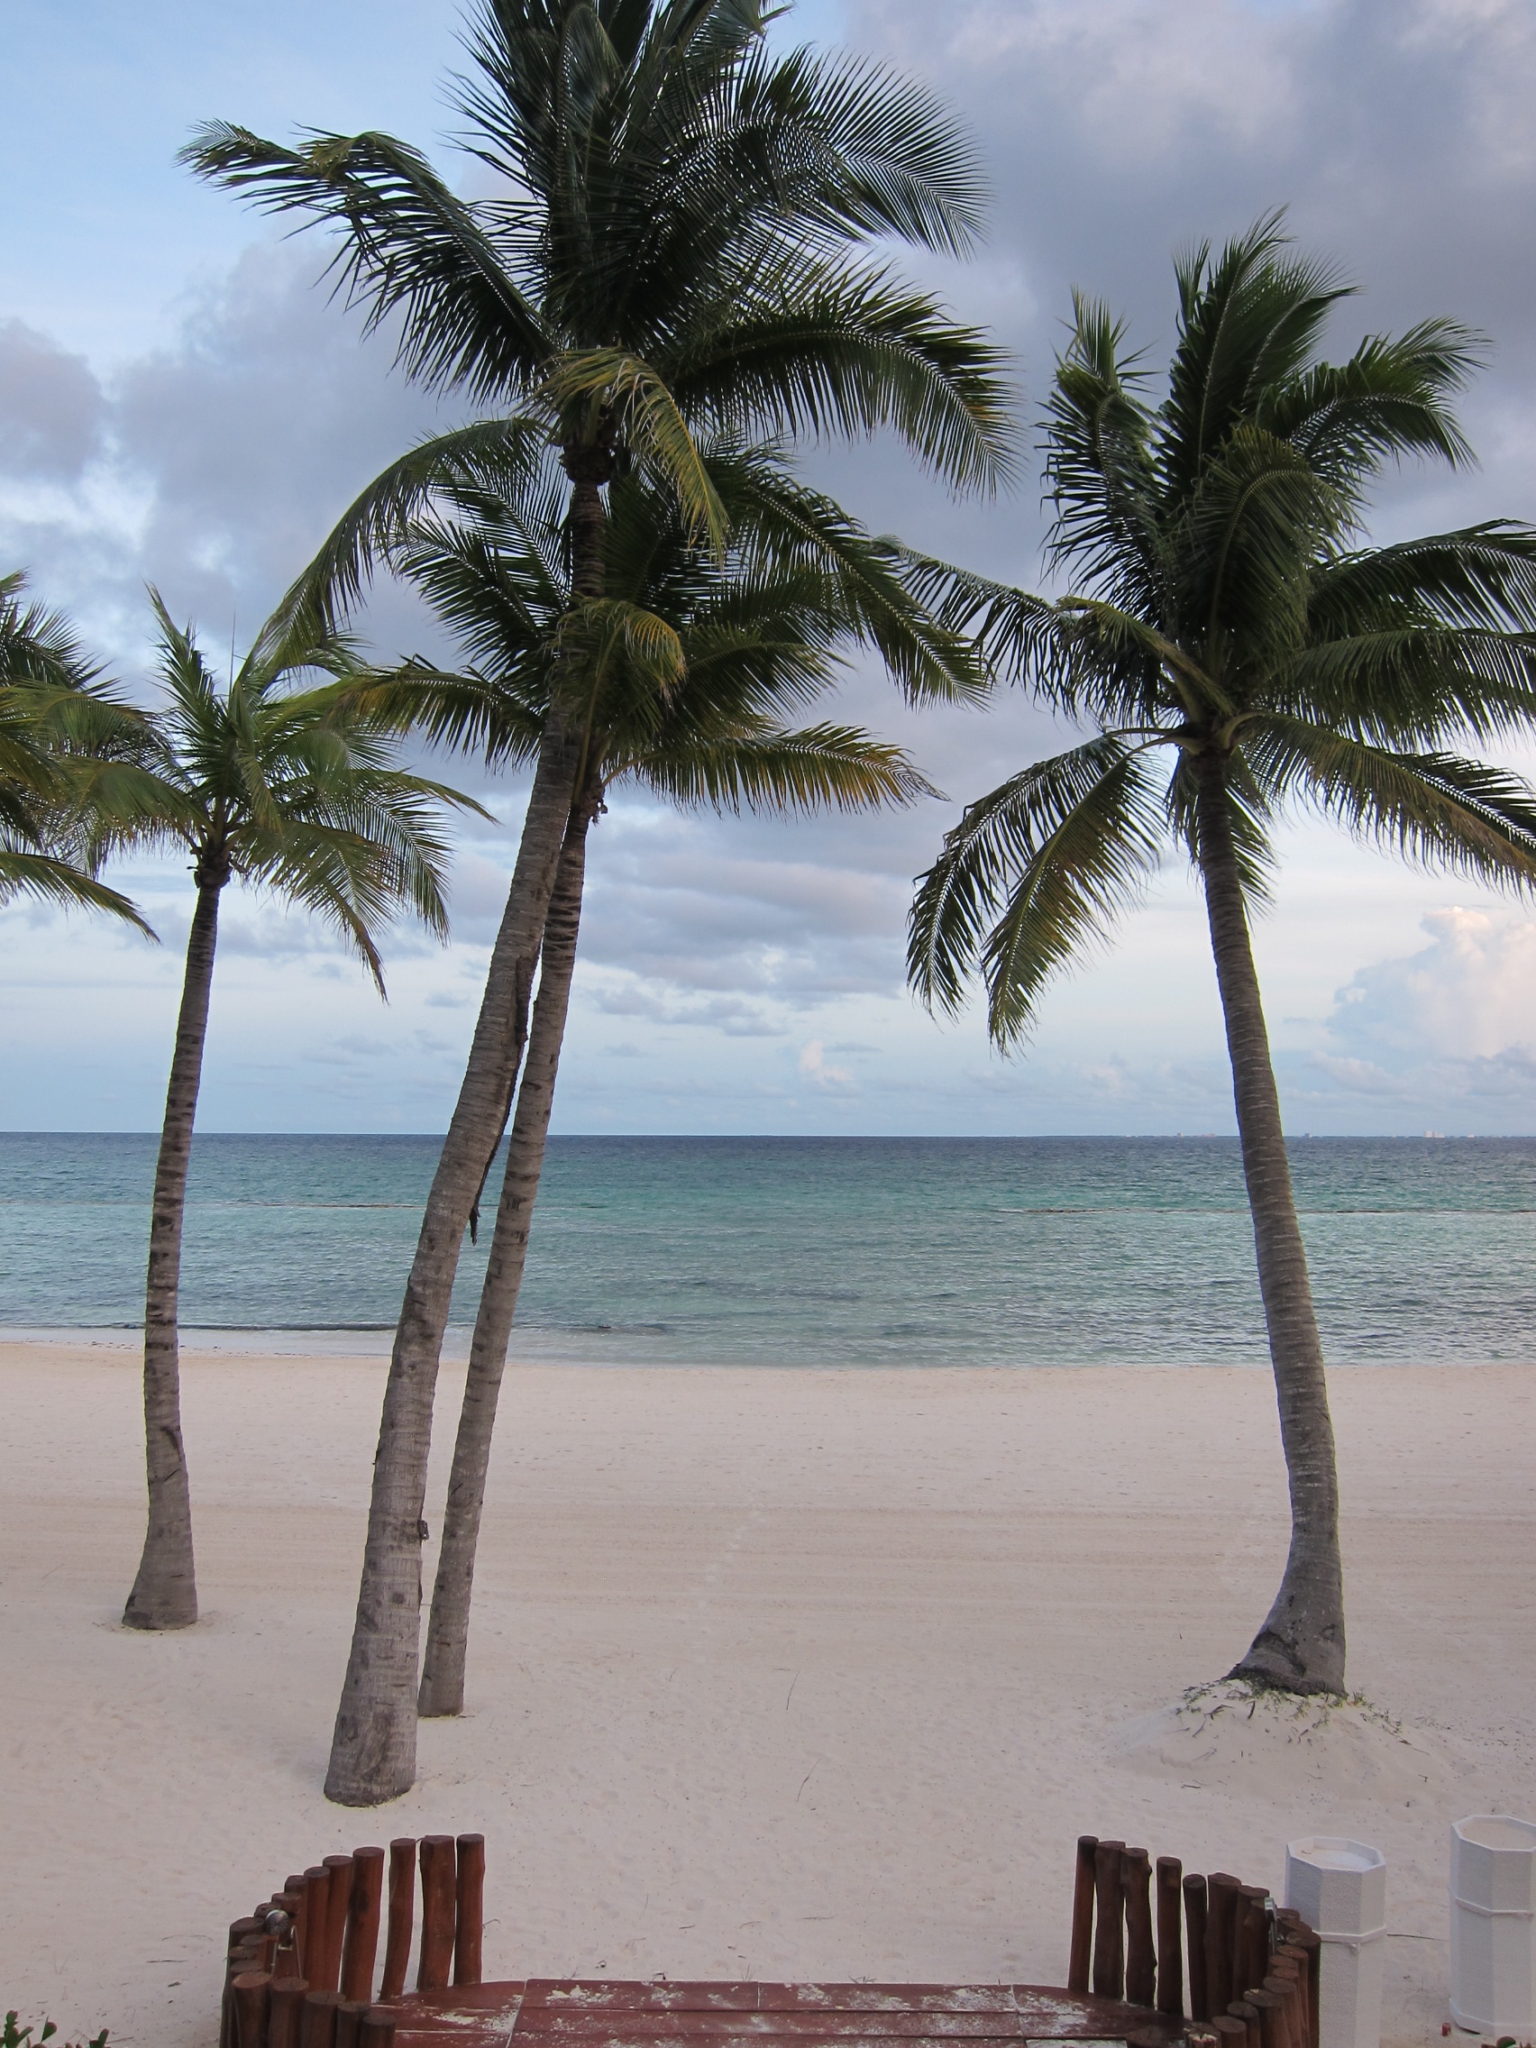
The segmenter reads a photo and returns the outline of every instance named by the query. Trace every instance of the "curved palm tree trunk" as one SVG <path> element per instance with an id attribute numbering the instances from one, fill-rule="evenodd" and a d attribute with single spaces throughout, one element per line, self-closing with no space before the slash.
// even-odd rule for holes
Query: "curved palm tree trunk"
<path id="1" fill-rule="evenodd" d="M 545 929 L 537 993 L 507 1153 L 499 1204 L 473 1337 L 446 1504 L 424 1654 L 418 1712 L 428 1717 L 462 1712 L 467 1636 L 475 1561 L 497 1406 L 543 1162 L 576 957 L 584 880 L 586 837 L 597 802 L 593 797 L 572 810 Z"/>
<path id="2" fill-rule="evenodd" d="M 436 1380 L 464 1232 L 503 1130 L 527 1030 L 529 1001 L 554 879 L 580 769 L 582 738 L 558 707 L 547 719 L 503 920 L 496 939 L 466 1070 L 429 1195 L 392 1352 L 375 1459 L 368 1526 L 353 1636 L 324 1787 L 327 1798 L 348 1805 L 372 1805 L 398 1796 L 414 1783 L 424 1501 Z M 604 509 L 597 477 L 580 477 L 573 486 L 571 521 L 574 589 L 595 596 L 601 588 Z"/>
<path id="3" fill-rule="evenodd" d="M 228 865 L 204 856 L 197 866 L 197 898 L 187 947 L 183 986 L 153 1190 L 146 1287 L 143 1387 L 149 1520 L 138 1570 L 123 1613 L 124 1625 L 150 1631 L 192 1626 L 198 1615 L 188 1476 L 181 1425 L 179 1373 L 179 1289 L 186 1190 L 214 972 L 220 895 L 229 875 Z"/>
<path id="4" fill-rule="evenodd" d="M 1230 1675 L 1297 1692 L 1343 1694 L 1345 1639 L 1335 1448 L 1321 1347 L 1293 1191 L 1275 1080 L 1220 761 L 1209 754 L 1196 763 L 1198 853 L 1234 1085 L 1234 1097 L 1290 1490 L 1291 1540 L 1282 1583 L 1262 1627 Z"/>

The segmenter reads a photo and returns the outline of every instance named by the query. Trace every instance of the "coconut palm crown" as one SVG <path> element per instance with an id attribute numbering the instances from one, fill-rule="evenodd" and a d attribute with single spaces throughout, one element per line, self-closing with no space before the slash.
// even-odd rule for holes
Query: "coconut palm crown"
<path id="1" fill-rule="evenodd" d="M 920 572 L 1001 668 L 1030 684 L 1090 737 L 1023 770 L 969 807 L 920 884 L 911 922 L 911 979 L 930 1004 L 953 1011 L 979 970 L 993 1039 L 1009 1047 L 1029 1032 L 1046 982 L 1127 906 L 1171 846 L 1188 853 L 1204 893 L 1233 1072 L 1236 1111 L 1290 1482 L 1293 1538 L 1278 1597 L 1234 1675 L 1298 1691 L 1343 1689 L 1345 1641 L 1334 1449 L 1319 1342 L 1250 939 L 1250 919 L 1270 888 L 1275 821 L 1298 802 L 1393 853 L 1504 885 L 1536 883 L 1536 795 L 1515 776 L 1460 751 L 1526 729 L 1536 712 L 1536 530 L 1502 520 L 1375 548 L 1364 537 L 1367 488 L 1385 465 L 1409 456 L 1468 461 L 1451 403 L 1479 355 L 1477 338 L 1449 321 L 1428 320 L 1399 337 L 1370 336 L 1340 365 L 1319 358 L 1322 329 L 1348 292 L 1331 272 L 1293 252 L 1276 215 L 1214 254 L 1203 246 L 1178 264 L 1178 337 L 1162 402 L 1108 312 L 1081 298 L 1043 422 L 1051 560 L 1071 589 L 1054 602 L 925 563 Z"/>
<path id="2" fill-rule="evenodd" d="M 197 1616 L 190 1494 L 179 1402 L 179 1283 L 187 1180 L 208 1023 L 222 893 L 232 880 L 256 885 L 331 924 L 384 991 L 377 937 L 384 924 L 406 913 L 441 935 L 447 930 L 442 884 L 448 852 L 442 806 L 479 808 L 455 792 L 399 768 L 393 739 L 343 694 L 368 672 L 346 639 L 270 625 L 222 687 L 188 628 L 179 627 L 152 592 L 161 637 L 158 680 L 164 697 L 154 723 L 163 804 L 157 836 L 187 853 L 196 892 L 152 1198 L 146 1289 L 144 1371 L 148 1512 L 145 1542 L 123 1616 L 126 1625 L 150 1630 L 189 1626 Z"/>
<path id="3" fill-rule="evenodd" d="M 142 765 L 152 740 L 145 715 L 123 700 L 85 653 L 63 616 L 26 599 L 23 573 L 0 576 L 0 903 L 20 895 L 59 906 L 102 909 L 148 932 L 149 928 L 128 898 L 99 880 L 97 872 L 110 842 L 161 816 L 161 791 L 153 772 Z"/>

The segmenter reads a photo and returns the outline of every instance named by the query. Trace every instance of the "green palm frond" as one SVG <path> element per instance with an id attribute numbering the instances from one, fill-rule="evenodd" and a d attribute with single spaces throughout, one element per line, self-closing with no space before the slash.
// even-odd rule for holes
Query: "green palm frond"
<path id="1" fill-rule="evenodd" d="M 786 813 L 832 810 L 850 812 L 906 805 L 938 794 L 899 747 L 875 739 L 861 729 L 827 723 L 796 730 L 764 726 L 746 725 L 725 737 L 684 736 L 679 743 L 613 766 L 677 804 L 735 813 L 742 809 Z"/>
<path id="2" fill-rule="evenodd" d="M 953 1012 L 963 1003 L 967 975 L 979 965 L 988 989 L 990 1030 L 1000 1044 L 1013 1043 L 1029 1029 L 1040 990 L 1048 979 L 1135 899 L 1157 865 L 1163 840 L 1161 805 L 1142 745 L 1108 733 L 1021 772 L 971 806 L 946 837 L 939 858 L 920 880 L 910 923 L 908 963 L 913 986 L 930 1006 Z"/>
<path id="3" fill-rule="evenodd" d="M 260 210 L 326 226 L 342 237 L 331 267 L 346 298 L 365 308 L 370 328 L 398 318 L 398 356 L 409 373 L 432 388 L 459 387 L 478 400 L 528 389 L 553 350 L 551 337 L 537 310 L 519 287 L 473 206 L 459 200 L 414 148 L 380 132 L 345 136 L 315 131 L 298 149 L 274 144 L 235 124 L 213 122 L 201 128 L 178 159 L 199 174 L 252 200 Z"/>
<path id="4" fill-rule="evenodd" d="M 1508 771 L 1446 753 L 1412 754 L 1374 745 L 1295 717 L 1268 720 L 1254 746 L 1272 757 L 1278 772 L 1304 792 L 1324 814 L 1354 834 L 1418 865 L 1462 874 L 1493 886 L 1536 887 L 1536 794 L 1522 778 Z"/>

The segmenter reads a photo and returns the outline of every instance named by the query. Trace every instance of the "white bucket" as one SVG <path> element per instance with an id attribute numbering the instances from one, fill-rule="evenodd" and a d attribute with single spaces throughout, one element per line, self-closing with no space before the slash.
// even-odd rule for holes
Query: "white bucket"
<path id="1" fill-rule="evenodd" d="M 1528 2038 L 1536 2027 L 1536 1823 L 1495 1815 L 1473 1815 L 1454 1824 L 1451 1831 L 1451 2016 L 1459 2027 L 1485 2034 L 1515 2034 Z"/>
<path id="2" fill-rule="evenodd" d="M 1320 2048 L 1379 2048 L 1385 1959 L 1386 1865 L 1380 1850 L 1349 1838 L 1318 1836 L 1295 1841 L 1287 1847 L 1286 1904 L 1298 1912 L 1320 1937 L 1319 2006 Z"/>

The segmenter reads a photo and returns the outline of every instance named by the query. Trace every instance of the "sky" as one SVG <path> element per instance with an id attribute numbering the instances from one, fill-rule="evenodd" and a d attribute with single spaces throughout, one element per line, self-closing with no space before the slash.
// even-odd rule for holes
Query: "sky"
<path id="1" fill-rule="evenodd" d="M 464 415 L 413 390 L 317 281 L 323 245 L 290 238 L 175 167 L 174 152 L 197 121 L 224 117 L 284 138 L 298 128 L 389 128 L 465 180 L 445 91 L 461 17 L 450 0 L 275 0 L 263 9 L 8 0 L 7 55 L 30 91 L 12 96 L 0 144 L 8 226 L 0 298 L 0 566 L 22 566 L 136 695 L 151 695 L 146 582 L 224 652 L 258 623 L 356 489 L 421 433 Z M 775 35 L 855 48 L 933 85 L 975 139 L 993 188 L 987 245 L 966 264 L 904 254 L 904 265 L 1012 351 L 1022 418 L 1036 417 L 1075 285 L 1112 302 L 1157 363 L 1172 334 L 1171 252 L 1286 205 L 1295 236 L 1357 282 L 1330 344 L 1448 313 L 1486 332 L 1491 354 L 1463 412 L 1481 467 L 1456 474 L 1414 468 L 1384 481 L 1372 529 L 1382 540 L 1491 516 L 1536 517 L 1535 14 L 1526 0 L 921 0 L 802 0 Z M 945 796 L 898 815 L 790 822 L 678 814 L 618 790 L 592 836 L 589 907 L 555 1127 L 585 1132 L 1029 1134 L 1231 1131 L 1230 1089 L 1201 910 L 1185 869 L 1174 861 L 1108 943 L 1052 989 L 1026 1052 L 1000 1060 L 974 1012 L 939 1025 L 903 988 L 903 927 L 912 884 L 963 804 L 1062 738 L 1019 693 L 981 711 L 910 712 L 866 663 L 826 707 L 901 740 Z M 1255 931 L 1288 1127 L 1314 1133 L 1536 1130 L 1536 911 L 1457 880 L 1411 872 L 1304 818 L 1284 829 L 1277 901 Z M 452 1105 L 515 845 L 522 792 L 457 761 L 437 771 L 482 795 L 498 821 L 462 829 L 447 947 L 402 929 L 387 941 L 388 1003 L 325 931 L 256 896 L 227 901 L 200 1124 L 227 1131 L 440 1130 Z M 8 1000 L 0 1127 L 149 1130 L 159 1120 L 191 891 L 183 866 L 163 859 L 120 872 L 162 937 L 158 947 L 104 923 L 16 906 L 0 911 Z M 993 502 L 955 503 L 894 444 L 806 451 L 806 467 L 873 525 L 1033 588 L 1041 576 L 1037 480 Z M 411 652 L 423 626 L 407 599 L 384 591 L 366 621 L 378 646 Z"/>

